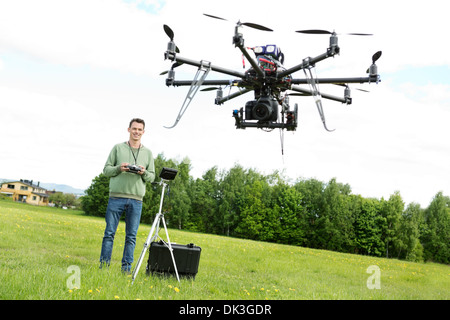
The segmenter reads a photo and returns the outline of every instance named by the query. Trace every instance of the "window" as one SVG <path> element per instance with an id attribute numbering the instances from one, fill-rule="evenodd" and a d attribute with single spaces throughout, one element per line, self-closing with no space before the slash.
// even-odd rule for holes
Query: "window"
<path id="1" fill-rule="evenodd" d="M 7 188 L 10 189 L 15 189 L 15 185 L 9 184 L 8 184 Z"/>

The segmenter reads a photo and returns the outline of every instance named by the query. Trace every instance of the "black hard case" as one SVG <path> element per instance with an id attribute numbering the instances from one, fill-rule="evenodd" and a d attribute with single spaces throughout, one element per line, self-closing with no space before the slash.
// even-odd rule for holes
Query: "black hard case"
<path id="1" fill-rule="evenodd" d="M 193 244 L 183 245 L 171 243 L 176 264 L 177 266 L 177 270 L 180 277 L 189 277 L 194 278 L 198 272 L 201 248 Z M 162 241 L 157 242 L 152 242 L 149 249 L 149 256 L 146 273 L 148 274 L 161 273 L 166 274 L 175 275 L 175 271 L 169 249 Z"/>

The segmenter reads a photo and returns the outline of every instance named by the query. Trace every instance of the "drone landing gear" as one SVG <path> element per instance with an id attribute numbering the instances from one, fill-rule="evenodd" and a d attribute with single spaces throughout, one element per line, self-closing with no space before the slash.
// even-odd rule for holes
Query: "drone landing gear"
<path id="1" fill-rule="evenodd" d="M 312 74 L 311 67 L 303 69 L 303 70 L 308 83 L 311 89 L 312 95 L 314 99 L 320 115 L 322 121 L 325 129 L 329 132 L 331 132 L 335 130 L 335 129 L 331 130 L 327 128 L 325 117 L 323 110 L 321 99 L 321 95 L 318 86 L 318 81 L 316 81 Z"/>
<path id="2" fill-rule="evenodd" d="M 184 114 L 195 95 L 205 80 L 211 69 L 211 63 L 209 62 L 201 61 L 201 63 L 192 83 L 178 115 L 175 122 L 172 126 L 168 127 L 164 126 L 165 128 L 170 129 L 175 127 L 178 123 Z"/>

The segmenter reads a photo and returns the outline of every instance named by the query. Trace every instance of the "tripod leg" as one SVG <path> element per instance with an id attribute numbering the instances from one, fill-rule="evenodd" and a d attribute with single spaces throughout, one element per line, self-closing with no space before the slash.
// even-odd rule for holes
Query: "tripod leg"
<path id="1" fill-rule="evenodd" d="M 143 249 L 137 262 L 132 274 L 132 283 L 131 281 L 132 285 L 138 273 L 143 260 L 148 247 L 149 247 L 151 242 L 157 237 L 158 233 L 159 232 L 154 232 L 158 229 L 159 231 L 159 226 L 161 217 L 161 213 L 158 213 L 156 216 L 146 241 L 145 241 Z"/>
<path id="2" fill-rule="evenodd" d="M 175 260 L 173 253 L 173 251 L 170 240 L 166 225 L 165 221 L 164 216 L 162 216 L 162 220 L 166 235 L 168 242 L 169 249 L 171 256 L 175 271 L 178 282 L 180 282 L 179 276 Z"/>
<path id="3" fill-rule="evenodd" d="M 141 265 L 143 259 L 145 255 L 146 249 L 147 251 L 147 247 L 144 243 L 144 247 L 137 262 L 135 269 L 133 271 L 132 276 L 132 280 L 131 284 L 133 284 L 138 272 Z"/>

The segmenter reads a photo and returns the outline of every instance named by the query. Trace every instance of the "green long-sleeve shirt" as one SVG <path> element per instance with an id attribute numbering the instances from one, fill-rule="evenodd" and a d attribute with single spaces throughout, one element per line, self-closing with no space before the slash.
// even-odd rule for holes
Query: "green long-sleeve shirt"
<path id="1" fill-rule="evenodd" d="M 104 168 L 103 173 L 110 178 L 110 183 L 109 187 L 110 191 L 110 197 L 130 198 L 142 201 L 146 190 L 146 182 L 153 182 L 155 177 L 154 159 L 152 153 L 148 148 L 141 146 L 140 150 L 132 148 L 125 142 L 114 146 L 109 155 Z M 121 172 L 120 167 L 122 163 L 126 163 L 139 165 L 145 167 L 146 170 L 143 175 L 127 172 Z M 135 162 L 136 155 L 137 157 Z"/>

